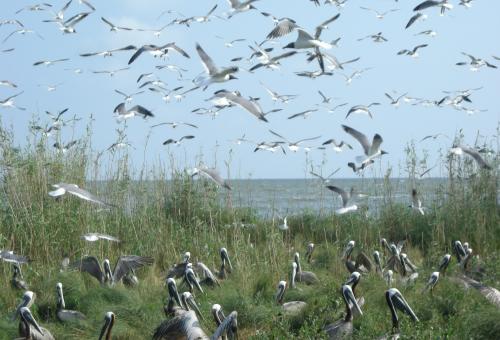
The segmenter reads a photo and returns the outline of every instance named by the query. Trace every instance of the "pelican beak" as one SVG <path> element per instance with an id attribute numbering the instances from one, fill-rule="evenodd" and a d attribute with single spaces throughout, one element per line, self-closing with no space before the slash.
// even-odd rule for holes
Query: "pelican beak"
<path id="1" fill-rule="evenodd" d="M 343 253 L 342 259 L 347 259 L 351 254 L 353 250 L 354 246 L 353 247 L 352 243 L 349 243 L 346 247 Z"/>
<path id="2" fill-rule="evenodd" d="M 196 303 L 193 296 L 191 295 L 189 295 L 186 299 L 186 301 L 190 308 L 192 308 L 199 317 L 203 320 L 204 320 L 204 318 L 199 309 L 199 308 Z"/>
<path id="3" fill-rule="evenodd" d="M 344 285 L 343 287 L 343 291 L 344 297 L 351 308 L 355 308 L 358 311 L 359 315 L 363 315 L 362 311 L 354 295 L 350 286 Z"/>
<path id="4" fill-rule="evenodd" d="M 101 332 L 99 338 L 100 340 L 104 336 L 108 328 L 112 327 L 112 325 L 114 321 L 114 314 L 110 313 L 106 313 L 105 320 L 105 322 L 101 330 Z"/>
<path id="5" fill-rule="evenodd" d="M 227 271 L 231 273 L 233 268 L 226 249 L 224 247 L 222 251 L 221 250 L 221 255 L 222 261 L 228 264 L 229 267 Z"/>
<path id="6" fill-rule="evenodd" d="M 27 307 L 22 307 L 21 310 L 21 315 L 23 319 L 34 327 L 40 334 L 44 335 L 44 333 L 36 321 L 33 317 L 30 311 Z"/>
<path id="7" fill-rule="evenodd" d="M 174 279 L 169 278 L 167 281 L 167 285 L 169 296 L 175 300 L 178 305 L 182 307 L 181 301 L 179 296 L 175 281 Z"/>

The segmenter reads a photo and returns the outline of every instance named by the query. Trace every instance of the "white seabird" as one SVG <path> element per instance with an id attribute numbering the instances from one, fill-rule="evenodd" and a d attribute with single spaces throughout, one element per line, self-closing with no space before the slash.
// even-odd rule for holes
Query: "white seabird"
<path id="1" fill-rule="evenodd" d="M 361 162 L 361 164 L 367 164 L 372 160 L 383 155 L 388 153 L 380 149 L 380 145 L 382 144 L 383 140 L 379 134 L 375 134 L 373 138 L 372 143 L 370 143 L 365 135 L 358 131 L 352 128 L 342 124 L 342 127 L 346 133 L 350 134 L 353 137 L 362 145 L 366 157 L 362 156 L 356 157 L 357 161 Z"/>
<path id="2" fill-rule="evenodd" d="M 340 214 L 344 214 L 352 211 L 356 211 L 359 207 L 355 204 L 348 205 L 349 202 L 353 194 L 354 190 L 355 189 L 351 188 L 350 192 L 348 192 L 338 187 L 329 185 L 330 186 L 327 186 L 328 189 L 335 192 L 340 195 L 342 202 L 342 208 L 337 209 L 334 213 Z"/>

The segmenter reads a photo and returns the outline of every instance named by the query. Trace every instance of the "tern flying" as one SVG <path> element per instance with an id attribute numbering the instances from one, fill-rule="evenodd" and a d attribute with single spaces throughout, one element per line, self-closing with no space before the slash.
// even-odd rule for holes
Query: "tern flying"
<path id="1" fill-rule="evenodd" d="M 59 183 L 51 185 L 57 190 L 48 192 L 49 196 L 57 198 L 65 194 L 65 193 L 69 193 L 82 199 L 88 201 L 102 205 L 107 206 L 113 206 L 105 202 L 100 199 L 94 195 L 83 189 L 80 188 L 75 184 Z"/>
<path id="2" fill-rule="evenodd" d="M 380 145 L 381 145 L 383 141 L 382 137 L 378 134 L 374 135 L 372 143 L 370 143 L 365 135 L 358 131 L 346 125 L 341 125 L 344 131 L 349 134 L 357 140 L 362 146 L 366 157 L 360 156 L 355 158 L 362 164 L 366 164 L 372 160 L 383 155 L 388 153 L 380 149 Z"/>

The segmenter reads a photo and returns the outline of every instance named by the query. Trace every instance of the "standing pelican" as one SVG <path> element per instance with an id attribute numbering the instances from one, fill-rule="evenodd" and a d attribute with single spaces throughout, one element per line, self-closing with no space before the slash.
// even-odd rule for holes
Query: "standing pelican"
<path id="1" fill-rule="evenodd" d="M 214 304 L 211 309 L 213 317 L 217 327 L 218 327 L 222 324 L 226 317 L 225 317 L 224 313 L 220 304 Z M 227 340 L 228 337 L 227 334 L 223 334 L 221 338 L 223 340 Z M 235 336 L 233 335 L 232 335 L 230 336 Z"/>
<path id="2" fill-rule="evenodd" d="M 12 279 L 11 280 L 11 284 L 13 288 L 23 290 L 27 290 L 28 286 L 24 280 L 23 277 L 20 267 L 18 263 L 14 262 L 12 266 L 13 266 L 13 270 L 14 270 Z"/>
<path id="3" fill-rule="evenodd" d="M 123 255 L 116 262 L 113 273 L 111 270 L 110 262 L 107 258 L 103 262 L 103 268 L 99 263 L 96 257 L 88 256 L 74 262 L 71 266 L 73 268 L 88 273 L 94 277 L 101 283 L 109 282 L 113 285 L 121 280 L 127 274 L 132 270 L 147 265 L 151 265 L 154 260 L 150 257 L 146 257 L 134 255 Z"/>
<path id="4" fill-rule="evenodd" d="M 65 309 L 65 302 L 63 292 L 63 288 L 62 283 L 58 282 L 56 285 L 57 297 L 57 318 L 62 322 L 67 322 L 85 319 L 85 315 L 78 311 L 70 310 Z"/>
<path id="5" fill-rule="evenodd" d="M 36 340 L 53 340 L 55 339 L 50 332 L 46 329 L 40 326 L 34 318 L 29 308 L 27 307 L 21 307 L 19 312 L 21 317 L 21 322 L 19 326 L 19 335 L 27 339 Z"/>
<path id="6" fill-rule="evenodd" d="M 286 281 L 280 281 L 278 284 L 276 296 L 276 301 L 278 305 L 281 305 L 283 310 L 285 314 L 292 315 L 299 314 L 307 305 L 305 302 L 301 301 L 293 301 L 284 303 L 283 301 L 287 285 Z"/>
<path id="7" fill-rule="evenodd" d="M 422 292 L 424 293 L 426 291 L 430 289 L 430 290 L 432 294 L 433 290 L 437 283 L 439 279 L 440 273 L 439 271 L 435 271 L 437 272 L 432 272 L 430 277 L 427 283 Z"/>
<path id="8" fill-rule="evenodd" d="M 216 273 L 216 274 L 219 279 L 226 279 L 227 275 L 226 276 L 226 271 L 229 273 L 233 272 L 232 271 L 232 266 L 226 247 L 225 249 L 224 247 L 220 249 L 221 262 L 222 260 L 220 271 Z"/>
<path id="9" fill-rule="evenodd" d="M 447 269 L 451 260 L 451 255 L 449 254 L 445 254 L 441 260 L 439 264 L 438 271 L 444 276 Z"/>
<path id="10" fill-rule="evenodd" d="M 115 322 L 115 314 L 112 312 L 107 312 L 105 315 L 105 322 L 101 330 L 100 337 L 99 335 L 99 340 L 102 340 L 104 336 L 106 340 L 111 340 L 111 332 Z"/>
<path id="11" fill-rule="evenodd" d="M 237 311 L 232 311 L 218 327 L 212 337 L 208 337 L 205 332 L 201 329 L 199 321 L 194 311 L 187 311 L 187 312 L 168 320 L 162 322 L 156 329 L 153 335 L 153 340 L 169 339 L 170 340 L 202 340 L 217 339 L 227 332 L 227 334 L 231 336 L 232 339 L 237 339 Z"/>
<path id="12" fill-rule="evenodd" d="M 373 253 L 373 257 L 375 264 L 375 269 L 377 273 L 381 274 L 382 272 L 381 260 L 380 256 L 380 252 L 376 250 Z"/>
<path id="13" fill-rule="evenodd" d="M 344 300 L 346 307 L 346 316 L 342 319 L 336 322 L 325 327 L 325 330 L 330 340 L 335 339 L 342 339 L 352 334 L 353 328 L 352 322 L 353 318 L 353 308 L 355 308 L 359 315 L 363 315 L 362 311 L 355 298 L 351 288 L 349 285 L 343 285 L 341 289 L 342 296 Z"/>
<path id="14" fill-rule="evenodd" d="M 306 250 L 305 256 L 308 263 L 311 263 L 312 259 L 312 255 L 314 251 L 315 247 L 315 244 L 313 243 L 309 243 Z"/>
<path id="15" fill-rule="evenodd" d="M 200 283 L 196 277 L 196 276 L 192 268 L 192 264 L 188 263 L 186 270 L 184 274 L 184 282 L 188 283 L 189 291 L 192 293 L 195 286 L 203 295 L 204 292 L 200 285 Z"/>
<path id="16" fill-rule="evenodd" d="M 361 277 L 361 274 L 356 271 L 352 273 L 348 279 L 344 284 L 350 286 L 355 297 L 356 297 L 355 290 L 360 281 Z M 364 306 L 365 301 L 364 297 L 360 297 L 355 299 L 360 307 Z M 357 315 L 357 310 L 353 311 L 356 312 L 353 314 Z"/>
<path id="17" fill-rule="evenodd" d="M 292 275 L 292 288 L 296 287 L 295 286 L 295 281 L 299 282 L 303 282 L 307 284 L 308 285 L 315 284 L 319 283 L 319 280 L 317 276 L 313 272 L 307 271 L 302 271 L 300 263 L 300 256 L 298 252 L 296 252 L 294 256 L 294 261 Z"/>
<path id="18" fill-rule="evenodd" d="M 394 288 L 391 288 L 385 292 L 386 300 L 391 313 L 392 319 L 392 328 L 393 334 L 399 334 L 399 321 L 397 313 L 397 309 L 409 315 L 414 322 L 418 322 L 419 320 L 398 289 Z"/>
<path id="19" fill-rule="evenodd" d="M 342 257 L 345 261 L 346 268 L 352 273 L 356 271 L 367 272 L 371 271 L 372 265 L 371 261 L 368 257 L 364 252 L 360 252 L 357 256 L 355 261 L 351 260 L 352 252 L 355 246 L 355 241 L 351 239 L 348 243 L 345 249 Z"/>

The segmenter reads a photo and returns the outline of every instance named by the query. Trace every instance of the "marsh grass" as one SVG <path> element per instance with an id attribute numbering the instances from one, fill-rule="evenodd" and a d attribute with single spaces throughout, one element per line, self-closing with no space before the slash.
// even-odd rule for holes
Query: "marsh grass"
<path id="1" fill-rule="evenodd" d="M 219 289 L 206 288 L 206 294 L 195 296 L 206 319 L 200 322 L 209 334 L 215 327 L 208 314 L 213 303 L 220 303 L 227 313 L 237 309 L 240 339 L 322 339 L 324 326 L 344 316 L 344 305 L 338 289 L 348 274 L 339 256 L 350 239 L 356 240 L 356 251 L 364 251 L 369 255 L 376 249 L 381 251 L 380 236 L 392 241 L 407 240 L 406 252 L 421 270 L 416 285 L 408 288 L 396 280 L 394 286 L 400 289 L 421 320 L 417 325 L 404 316 L 400 320 L 403 334 L 412 339 L 496 339 L 500 333 L 500 311 L 474 290 L 467 291 L 446 277 L 440 280 L 433 295 L 420 293 L 443 253 L 451 252 L 451 242 L 456 239 L 467 240 L 479 258 L 475 261 L 485 268 L 484 283 L 500 287 L 500 224 L 498 201 L 498 155 L 488 158 L 494 167 L 493 171 L 478 170 L 469 159 L 443 159 L 449 175 L 446 184 L 435 188 L 435 201 L 429 204 L 426 216 L 415 214 L 403 204 L 394 202 L 389 171 L 383 188 L 384 205 L 377 214 L 360 213 L 342 216 L 305 212 L 289 217 L 290 230 L 284 233 L 278 230 L 275 220 L 263 218 L 250 208 L 233 208 L 231 192 L 220 198 L 219 189 L 209 181 L 192 179 L 183 171 L 160 164 L 136 169 L 130 162 L 126 151 L 98 155 L 91 148 L 90 132 L 73 150 L 65 154 L 54 153 L 43 136 L 30 136 L 28 146 L 21 148 L 15 146 L 12 132 L 0 129 L 0 249 L 13 249 L 34 259 L 30 266 L 23 266 L 23 276 L 37 296 L 33 310 L 40 323 L 60 339 L 97 339 L 105 312 L 113 311 L 117 317 L 113 339 L 149 339 L 157 325 L 164 319 L 163 308 L 167 295 L 163 278 L 169 267 L 180 260 L 180 254 L 190 250 L 193 259 L 202 261 L 211 268 L 219 268 L 219 247 L 228 248 L 235 270 Z M 76 272 L 60 272 L 60 265 L 63 255 L 75 259 L 87 254 L 110 259 L 112 263 L 123 253 L 154 256 L 155 265 L 139 270 L 140 286 L 129 290 L 120 284 L 113 288 L 101 286 L 90 276 Z M 383 295 L 386 285 L 375 273 L 363 276 L 357 292 L 365 297 L 364 315 L 354 321 L 355 337 L 362 339 L 376 338 L 391 330 L 390 315 Z M 303 253 L 308 242 L 316 243 L 313 264 L 303 263 L 304 269 L 315 271 L 322 283 L 315 287 L 302 286 L 288 290 L 284 301 L 305 300 L 309 306 L 301 315 L 285 317 L 274 300 L 277 282 L 283 279 L 289 281 L 293 252 Z M 16 338 L 18 322 L 8 321 L 23 293 L 10 288 L 11 267 L 4 263 L 0 265 L 0 339 Z M 72 197 L 54 200 L 48 196 L 52 184 L 59 182 L 76 183 L 121 208 L 105 210 Z M 55 282 L 63 282 L 67 309 L 76 309 L 87 315 L 87 321 L 68 325 L 59 324 L 55 316 Z M 88 231 L 108 233 L 124 240 L 119 244 L 101 242 L 86 244 L 79 237 Z M 416 170 L 427 160 L 419 160 L 414 146 L 409 145 L 406 169 L 413 184 L 418 186 Z M 458 270 L 454 261 L 447 276 L 452 277 Z"/>

